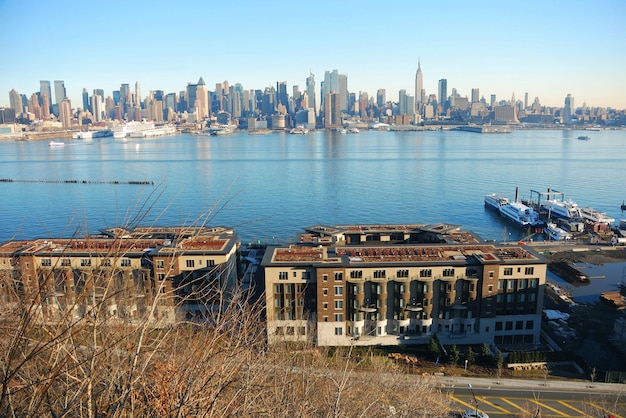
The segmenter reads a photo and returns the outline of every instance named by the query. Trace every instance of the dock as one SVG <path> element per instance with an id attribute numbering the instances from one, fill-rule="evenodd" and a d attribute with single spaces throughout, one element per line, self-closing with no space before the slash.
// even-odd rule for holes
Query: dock
<path id="1" fill-rule="evenodd" d="M 553 262 L 548 264 L 548 268 L 555 273 L 560 277 L 567 281 L 571 283 L 578 284 L 584 284 L 589 283 L 589 276 L 583 273 L 579 270 L 569 264 L 565 262 Z"/>
<path id="2" fill-rule="evenodd" d="M 0 183 L 53 183 L 76 184 L 115 184 L 138 185 L 154 185 L 154 181 L 140 180 L 123 181 L 115 180 L 73 180 L 75 179 L 58 180 L 44 179 L 40 180 L 26 179 L 22 179 L 0 178 Z"/>

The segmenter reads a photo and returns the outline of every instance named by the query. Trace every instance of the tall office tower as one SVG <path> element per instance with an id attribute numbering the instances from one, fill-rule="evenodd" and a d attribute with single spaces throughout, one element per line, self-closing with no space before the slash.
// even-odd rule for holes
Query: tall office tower
<path id="1" fill-rule="evenodd" d="M 197 106 L 195 106 L 197 109 L 198 118 L 201 119 L 207 118 L 209 115 L 209 94 L 205 83 L 202 77 L 200 77 L 199 81 L 198 81 L 195 94 L 196 94 Z"/>
<path id="2" fill-rule="evenodd" d="M 289 111 L 289 99 L 287 91 L 287 85 L 286 81 L 284 82 L 278 82 L 276 83 L 277 87 L 276 86 L 277 98 L 277 103 L 285 106 L 287 110 L 288 113 Z"/>
<path id="3" fill-rule="evenodd" d="M 14 109 L 16 117 L 17 115 L 18 117 L 21 112 L 22 114 L 23 109 L 23 104 L 21 96 L 15 89 L 12 89 L 9 93 L 10 104 L 10 108 Z"/>
<path id="4" fill-rule="evenodd" d="M 440 79 L 438 83 L 438 102 L 441 106 L 444 113 L 447 109 L 447 79 Z"/>
<path id="5" fill-rule="evenodd" d="M 151 92 L 151 96 L 155 99 L 153 100 L 162 101 L 164 100 L 164 91 L 160 90 L 155 90 Z"/>
<path id="6" fill-rule="evenodd" d="M 313 73 L 310 73 L 309 77 L 306 78 L 306 90 L 308 98 L 308 102 L 306 107 L 310 109 L 314 109 L 314 111 L 317 115 L 317 111 L 315 97 L 316 97 L 315 90 L 315 78 Z"/>
<path id="7" fill-rule="evenodd" d="M 92 109 L 92 113 L 96 122 L 101 122 L 104 117 L 104 104 L 101 96 L 94 91 L 91 100 Z"/>
<path id="8" fill-rule="evenodd" d="M 480 100 L 479 88 L 473 88 L 471 94 L 471 103 L 478 103 Z"/>
<path id="9" fill-rule="evenodd" d="M 137 106 L 141 106 L 142 102 L 141 92 L 140 89 L 140 85 L 138 81 L 136 81 L 135 86 L 135 98 L 136 102 L 134 103 L 136 107 Z"/>
<path id="10" fill-rule="evenodd" d="M 494 94 L 493 93 L 490 97 L 490 105 L 491 107 L 495 106 L 496 102 L 496 95 Z"/>
<path id="11" fill-rule="evenodd" d="M 177 104 L 176 93 L 169 93 L 165 96 L 164 101 L 164 108 L 167 109 L 169 108 L 173 110 L 173 111 L 177 109 Z"/>
<path id="12" fill-rule="evenodd" d="M 114 100 L 111 96 L 107 96 L 105 100 L 105 113 L 107 118 L 113 119 L 114 117 L 114 111 L 115 105 Z"/>
<path id="13" fill-rule="evenodd" d="M 528 107 L 528 98 L 529 96 L 527 91 L 525 94 L 524 107 L 524 109 L 527 109 Z"/>
<path id="14" fill-rule="evenodd" d="M 570 95 L 572 94 L 567 94 L 567 96 L 565 99 L 565 105 L 563 111 L 563 123 L 568 124 L 573 124 L 572 117 L 574 114 L 575 109 L 574 104 L 574 98 Z"/>
<path id="15" fill-rule="evenodd" d="M 301 93 L 299 90 L 299 86 L 297 85 L 293 85 L 292 88 L 292 96 L 294 99 L 298 99 L 301 98 Z"/>
<path id="16" fill-rule="evenodd" d="M 398 114 L 407 114 L 406 101 L 407 94 L 405 89 L 401 89 L 399 92 L 398 107 Z"/>
<path id="17" fill-rule="evenodd" d="M 238 90 L 233 89 L 233 92 L 231 97 L 232 103 L 232 111 L 231 113 L 233 118 L 240 118 L 242 115 L 242 95 L 240 91 Z"/>
<path id="18" fill-rule="evenodd" d="M 267 116 L 271 115 L 275 113 L 276 103 L 276 93 L 273 87 L 266 87 L 262 94 L 261 105 L 261 114 Z"/>
<path id="19" fill-rule="evenodd" d="M 49 98 L 45 92 L 44 93 L 40 93 L 40 105 L 42 109 L 42 115 L 44 119 L 47 119 L 50 115 L 50 102 Z"/>
<path id="20" fill-rule="evenodd" d="M 376 103 L 379 108 L 382 108 L 386 103 L 386 90 L 384 89 L 378 89 L 376 99 Z"/>
<path id="21" fill-rule="evenodd" d="M 71 104 L 70 100 L 66 98 L 66 99 L 62 100 L 59 106 L 59 117 L 62 124 L 62 127 L 66 129 L 71 127 L 72 114 L 71 109 Z"/>
<path id="22" fill-rule="evenodd" d="M 341 73 L 338 77 L 339 90 L 338 90 L 340 105 L 340 111 L 346 111 L 350 109 L 348 105 L 349 101 L 348 84 L 347 75 Z"/>
<path id="23" fill-rule="evenodd" d="M 196 104 L 196 100 L 197 84 L 193 84 L 189 82 L 186 87 L 186 91 L 185 93 L 187 104 L 187 108 L 184 110 L 190 111 L 195 108 Z"/>
<path id="24" fill-rule="evenodd" d="M 41 108 L 39 104 L 39 100 L 38 93 L 33 93 L 29 99 L 27 104 L 28 108 L 28 112 L 34 114 L 35 118 L 38 119 L 42 119 L 42 113 Z"/>
<path id="25" fill-rule="evenodd" d="M 48 100 L 48 116 L 49 114 L 52 103 L 52 94 L 50 81 L 42 80 L 40 82 L 40 88 L 41 98 L 45 94 Z M 45 106 L 43 105 L 45 104 L 41 103 L 42 107 Z"/>
<path id="26" fill-rule="evenodd" d="M 321 95 L 324 108 L 327 103 L 324 102 L 326 98 L 331 96 L 327 96 L 331 91 L 335 93 L 339 91 L 339 77 L 338 70 L 334 69 L 331 73 L 330 71 L 325 71 L 324 80 L 321 85 Z"/>
<path id="27" fill-rule="evenodd" d="M 123 106 L 130 106 L 131 104 L 131 95 L 130 88 L 129 84 L 121 84 L 120 89 L 120 95 L 119 104 Z"/>
<path id="28" fill-rule="evenodd" d="M 415 92 L 416 112 L 419 112 L 420 105 L 423 103 L 422 90 L 423 92 L 423 77 L 420 62 L 418 58 L 418 67 L 416 72 L 415 83 Z"/>
<path id="29" fill-rule="evenodd" d="M 82 99 L 83 111 L 87 111 L 92 112 L 92 110 L 89 104 L 89 96 L 88 92 L 86 88 L 83 88 L 82 93 Z"/>
<path id="30" fill-rule="evenodd" d="M 59 80 L 55 80 L 54 82 L 55 94 L 55 104 L 59 105 L 67 96 L 66 95 L 66 90 L 64 85 L 64 81 Z"/>

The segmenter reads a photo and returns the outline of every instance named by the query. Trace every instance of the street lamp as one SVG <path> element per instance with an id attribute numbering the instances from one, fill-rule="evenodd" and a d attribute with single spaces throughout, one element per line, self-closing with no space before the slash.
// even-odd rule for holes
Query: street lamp
<path id="1" fill-rule="evenodd" d="M 468 361 L 468 359 L 465 359 L 464 366 L 464 370 L 467 371 Z"/>
<path id="2" fill-rule="evenodd" d="M 475 395 L 473 391 L 472 385 L 469 383 L 468 382 L 468 387 L 469 387 L 473 397 L 475 405 L 475 417 L 478 418 L 478 406 L 477 401 Z"/>

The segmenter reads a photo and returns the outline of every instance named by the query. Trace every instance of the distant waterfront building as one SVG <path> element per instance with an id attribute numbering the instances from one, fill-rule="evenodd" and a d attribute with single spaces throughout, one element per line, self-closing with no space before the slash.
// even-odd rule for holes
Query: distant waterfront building
<path id="1" fill-rule="evenodd" d="M 442 110 L 444 113 L 447 109 L 447 104 L 446 106 L 447 98 L 447 79 L 440 79 L 438 83 L 438 104 L 442 106 Z"/>
<path id="2" fill-rule="evenodd" d="M 90 107 L 89 100 L 89 94 L 86 88 L 83 88 L 82 93 L 82 101 L 83 111 L 87 111 L 92 112 L 91 105 Z"/>
<path id="3" fill-rule="evenodd" d="M 516 119 L 515 110 L 513 106 L 509 105 L 502 105 L 493 107 L 494 117 L 494 121 L 498 122 L 513 123 L 517 120 Z"/>
<path id="4" fill-rule="evenodd" d="M 71 127 L 72 115 L 71 103 L 69 99 L 66 98 L 60 103 L 59 108 L 59 118 L 61 122 L 64 129 L 67 129 Z"/>
<path id="5" fill-rule="evenodd" d="M 339 96 L 339 111 L 349 111 L 348 102 L 349 102 L 348 97 L 349 94 L 348 89 L 348 84 L 347 75 L 341 73 L 338 78 L 339 86 L 338 94 Z"/>
<path id="6" fill-rule="evenodd" d="M 458 226 L 442 224 L 416 224 L 412 225 L 350 225 L 336 226 L 318 225 L 305 228 L 299 239 L 299 244 L 267 248 L 261 265 L 264 271 L 267 318 L 267 337 L 270 344 L 286 341 L 314 341 L 321 346 L 347 346 L 406 345 L 425 344 L 436 334 L 441 344 L 535 345 L 540 342 L 541 317 L 546 276 L 546 259 L 527 246 L 487 244 L 470 232 L 462 232 Z"/>
<path id="7" fill-rule="evenodd" d="M 496 103 L 496 96 L 495 94 L 491 94 L 490 99 L 490 107 L 494 107 Z"/>
<path id="8" fill-rule="evenodd" d="M 197 106 L 198 118 L 203 119 L 209 117 L 209 93 L 207 89 L 206 84 L 201 76 L 196 86 L 195 93 L 197 102 Z"/>
<path id="9" fill-rule="evenodd" d="M 140 85 L 139 81 L 136 81 L 135 86 L 135 101 L 134 105 L 137 106 L 142 106 L 142 101 L 141 94 Z"/>

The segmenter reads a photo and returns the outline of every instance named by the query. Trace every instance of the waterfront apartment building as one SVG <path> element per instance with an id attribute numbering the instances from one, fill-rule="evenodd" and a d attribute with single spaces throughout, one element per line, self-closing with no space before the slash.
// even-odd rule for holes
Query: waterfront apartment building
<path id="1" fill-rule="evenodd" d="M 426 344 L 435 333 L 443 344 L 538 344 L 546 273 L 546 259 L 525 245 L 487 243 L 469 232 L 462 232 L 458 226 L 416 224 L 412 225 L 374 225 L 314 226 L 306 228 L 298 243 L 282 247 L 268 247 L 262 262 L 265 279 L 268 342 L 272 344 L 284 341 L 310 341 L 321 346 L 362 345 L 397 345 Z"/>
<path id="2" fill-rule="evenodd" d="M 105 231 L 101 235 L 69 239 L 43 239 L 7 242 L 0 246 L 0 300 L 5 307 L 32 303 L 42 321 L 54 322 L 64 318 L 82 319 L 96 310 L 110 319 L 131 323 L 146 319 L 157 325 L 170 325 L 182 320 L 202 320 L 210 311 L 225 305 L 236 288 L 240 243 L 233 231 L 225 228 L 151 228 L 126 229 L 116 228 Z"/>

